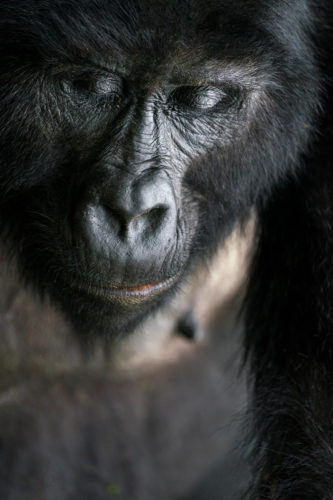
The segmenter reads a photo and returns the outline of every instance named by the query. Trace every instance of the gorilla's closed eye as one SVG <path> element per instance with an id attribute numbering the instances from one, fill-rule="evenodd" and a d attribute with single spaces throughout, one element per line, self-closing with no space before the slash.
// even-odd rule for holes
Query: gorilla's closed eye
<path id="1" fill-rule="evenodd" d="M 63 77 L 63 88 L 68 93 L 75 93 L 87 98 L 89 98 L 89 95 L 94 96 L 118 98 L 123 94 L 123 82 L 121 78 L 114 74 L 89 71 L 84 71 L 78 73 L 68 74 Z"/>
<path id="2" fill-rule="evenodd" d="M 187 108 L 193 110 L 210 110 L 213 108 L 227 108 L 235 101 L 235 91 L 229 88 L 209 86 L 181 86 L 172 91 L 168 99 L 168 104 L 172 107 Z"/>

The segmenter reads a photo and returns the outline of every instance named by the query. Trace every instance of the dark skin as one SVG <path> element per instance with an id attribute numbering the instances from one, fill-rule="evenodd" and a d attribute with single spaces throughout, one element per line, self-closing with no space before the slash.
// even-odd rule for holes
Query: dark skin
<path id="1" fill-rule="evenodd" d="M 329 163 L 332 124 L 327 117 L 331 57 L 325 51 L 332 43 L 320 20 L 331 21 L 330 2 L 319 1 L 314 8 L 309 1 L 228 1 L 126 2 L 73 0 L 69 2 L 38 0 L 27 8 L 23 1 L 17 0 L 0 6 L 1 70 L 1 165 L 0 172 L 1 220 L 5 243 L 16 259 L 23 278 L 41 294 L 50 296 L 84 340 L 100 335 L 108 339 L 131 330 L 175 293 L 199 261 L 210 257 L 236 224 L 257 213 L 258 241 L 245 307 L 247 352 L 254 374 L 254 419 L 259 438 L 256 450 L 255 479 L 249 496 L 256 499 L 331 498 L 333 462 L 329 452 L 332 442 L 330 385 L 333 359 L 331 305 L 332 293 L 332 182 Z M 306 462 L 306 479 L 301 471 Z"/>

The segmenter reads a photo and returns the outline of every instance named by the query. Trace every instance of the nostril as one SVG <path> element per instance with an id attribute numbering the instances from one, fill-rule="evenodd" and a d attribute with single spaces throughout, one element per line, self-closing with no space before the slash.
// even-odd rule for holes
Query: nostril
<path id="1" fill-rule="evenodd" d="M 110 216 L 116 219 L 120 222 L 127 227 L 135 220 L 141 218 L 149 217 L 150 218 L 159 218 L 163 216 L 168 209 L 168 206 L 161 204 L 148 208 L 144 210 L 140 211 L 140 209 L 136 210 L 126 210 L 121 208 L 110 206 L 111 205 L 101 204 L 103 210 Z"/>
<path id="2" fill-rule="evenodd" d="M 168 207 L 164 205 L 158 205 L 145 210 L 136 216 L 131 222 L 131 225 L 133 222 L 133 226 L 136 226 L 138 231 L 144 233 L 148 232 L 151 236 L 155 235 L 159 231 L 160 231 L 163 225 L 163 221 L 166 217 L 166 214 L 168 210 Z"/>
<path id="3" fill-rule="evenodd" d="M 111 225 L 115 234 L 122 239 L 126 237 L 129 233 L 139 235 L 139 233 L 143 233 L 148 230 L 152 235 L 160 229 L 169 207 L 163 204 L 159 204 L 148 208 L 140 212 L 139 210 L 127 211 L 123 209 L 104 204 L 100 205 L 100 209 L 104 214 L 103 218 L 107 220 L 109 225 Z"/>
<path id="4" fill-rule="evenodd" d="M 104 219 L 107 223 L 104 228 L 111 226 L 114 233 L 118 235 L 122 240 L 126 235 L 128 227 L 131 222 L 131 218 L 124 212 L 114 209 L 107 205 L 103 204 L 100 208 L 104 215 Z"/>
<path id="5" fill-rule="evenodd" d="M 141 217 L 147 216 L 152 217 L 159 218 L 165 214 L 165 213 L 168 209 L 169 208 L 165 205 L 160 204 L 153 207 L 148 208 L 140 213 L 134 216 L 133 220 L 138 218 Z"/>

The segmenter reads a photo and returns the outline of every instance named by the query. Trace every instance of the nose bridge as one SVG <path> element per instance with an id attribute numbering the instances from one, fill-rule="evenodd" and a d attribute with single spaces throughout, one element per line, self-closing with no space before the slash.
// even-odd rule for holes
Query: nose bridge
<path id="1" fill-rule="evenodd" d="M 158 137 L 159 131 L 159 127 L 156 108 L 152 99 L 145 102 L 145 104 L 140 111 L 135 114 L 132 124 L 131 131 L 124 139 L 124 163 L 129 166 L 130 170 L 135 174 L 139 172 L 148 163 L 153 162 L 155 158 L 157 158 L 159 151 L 159 142 Z"/>

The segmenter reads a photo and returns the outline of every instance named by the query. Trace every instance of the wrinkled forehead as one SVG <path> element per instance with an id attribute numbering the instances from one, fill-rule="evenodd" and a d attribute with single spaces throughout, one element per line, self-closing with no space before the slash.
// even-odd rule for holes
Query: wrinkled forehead
<path id="1" fill-rule="evenodd" d="M 25 0 L 13 0 L 8 7 L 0 7 L 0 16 L 4 21 L 0 22 L 0 27 L 7 47 L 11 37 L 15 37 L 17 50 L 20 43 L 22 50 L 41 52 L 44 58 L 57 58 L 79 63 L 87 60 L 119 68 L 125 73 L 154 72 L 157 67 L 159 72 L 168 67 L 182 68 L 187 65 L 202 67 L 210 61 L 229 60 L 244 62 L 253 61 L 259 51 L 267 50 L 272 43 L 272 29 L 278 25 L 281 32 L 288 31 L 288 19 L 295 19 L 288 10 L 294 9 L 287 4 L 293 4 L 296 11 L 301 12 L 300 6 L 305 4 L 298 0 L 287 2 L 283 0 L 180 0 L 55 0 L 30 0 L 28 7 Z M 272 22 L 272 16 L 281 16 L 279 22 Z"/>

